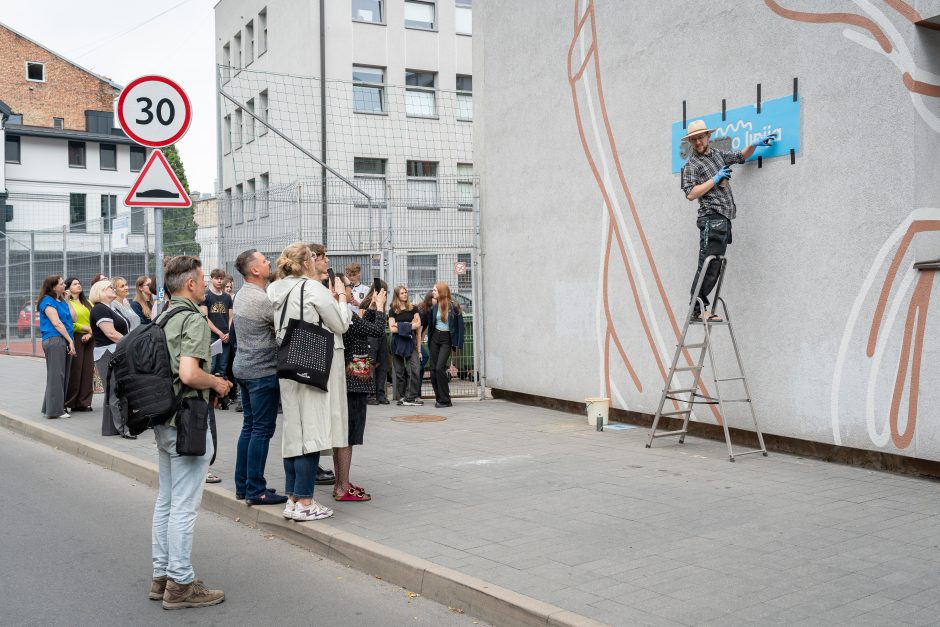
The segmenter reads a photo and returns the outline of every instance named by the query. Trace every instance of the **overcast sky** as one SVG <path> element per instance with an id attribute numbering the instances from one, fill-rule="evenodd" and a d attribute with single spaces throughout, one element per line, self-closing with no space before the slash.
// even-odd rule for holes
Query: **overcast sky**
<path id="1" fill-rule="evenodd" d="M 188 94 L 193 106 L 193 119 L 187 134 L 178 143 L 191 191 L 213 192 L 216 172 L 214 21 L 212 8 L 217 0 L 161 0 L 154 2 L 135 0 L 33 0 L 15 3 L 15 10 L 0 13 L 1 22 L 83 67 L 110 78 L 120 85 L 127 85 L 135 78 L 148 74 L 160 74 L 178 82 Z"/>

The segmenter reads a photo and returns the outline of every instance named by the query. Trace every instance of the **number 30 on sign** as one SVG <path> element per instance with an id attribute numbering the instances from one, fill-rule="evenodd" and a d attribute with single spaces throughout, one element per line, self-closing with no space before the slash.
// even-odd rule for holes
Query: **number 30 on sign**
<path id="1" fill-rule="evenodd" d="M 180 86 L 169 79 L 159 76 L 144 76 L 133 81 L 121 92 L 117 106 L 117 114 L 122 127 L 127 135 L 137 143 L 151 147 L 161 147 L 169 145 L 179 140 L 187 130 L 191 120 L 191 106 L 188 98 Z"/>

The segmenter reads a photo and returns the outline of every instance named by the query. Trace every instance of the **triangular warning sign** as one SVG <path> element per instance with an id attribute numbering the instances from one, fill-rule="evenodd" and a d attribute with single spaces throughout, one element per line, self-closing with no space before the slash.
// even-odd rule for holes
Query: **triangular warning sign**
<path id="1" fill-rule="evenodd" d="M 191 207 L 191 201 L 168 162 L 160 150 L 153 150 L 150 157 L 143 168 L 137 180 L 132 187 L 124 202 L 125 206 L 136 207 Z"/>

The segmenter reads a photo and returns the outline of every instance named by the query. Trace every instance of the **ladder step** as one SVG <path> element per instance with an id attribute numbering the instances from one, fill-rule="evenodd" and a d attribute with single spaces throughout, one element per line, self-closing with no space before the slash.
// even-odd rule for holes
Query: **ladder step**
<path id="1" fill-rule="evenodd" d="M 742 398 L 744 399 L 734 399 L 724 400 L 721 402 L 726 403 L 750 403 L 752 399 L 746 398 Z"/>
<path id="2" fill-rule="evenodd" d="M 698 370 L 703 368 L 703 366 L 689 366 L 685 367 L 676 367 L 674 370 L 675 372 L 694 371 Z"/>
<path id="3" fill-rule="evenodd" d="M 677 431 L 662 432 L 653 434 L 652 437 L 657 438 L 670 436 L 686 434 L 688 432 L 685 430 L 675 430 Z"/>
<path id="4" fill-rule="evenodd" d="M 761 449 L 756 449 L 754 450 L 750 450 L 742 452 L 735 452 L 733 456 L 735 457 L 752 454 L 761 453 L 765 453 L 765 451 Z"/>
<path id="5" fill-rule="evenodd" d="M 706 346 L 707 345 L 703 342 L 704 343 L 686 344 L 681 346 L 681 348 L 688 349 L 702 348 Z"/>
<path id="6" fill-rule="evenodd" d="M 678 394 L 694 392 L 695 390 L 694 388 L 691 388 L 687 389 L 681 389 L 667 390 L 667 394 Z"/>
<path id="7" fill-rule="evenodd" d="M 732 378 L 720 378 L 715 381 L 721 382 L 732 381 L 742 381 L 746 379 L 743 377 L 734 377 Z"/>
<path id="8" fill-rule="evenodd" d="M 707 323 L 710 326 L 726 326 L 730 323 L 727 321 L 721 321 L 719 322 L 709 322 Z M 702 325 L 706 323 L 700 320 L 694 320 L 689 322 L 690 324 L 697 325 Z"/>
<path id="9" fill-rule="evenodd" d="M 686 410 L 681 410 L 663 413 L 660 414 L 661 417 L 667 417 L 671 416 L 688 414 L 692 412 L 692 409 L 684 409 Z"/>

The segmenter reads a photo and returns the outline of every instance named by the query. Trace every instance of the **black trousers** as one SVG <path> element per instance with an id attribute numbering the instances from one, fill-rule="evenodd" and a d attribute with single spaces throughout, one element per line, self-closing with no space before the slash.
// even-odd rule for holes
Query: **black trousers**
<path id="1" fill-rule="evenodd" d="M 370 356 L 373 358 L 375 365 L 374 373 L 375 385 L 374 399 L 378 400 L 387 400 L 386 386 L 390 364 L 390 353 L 387 338 L 384 334 L 380 338 L 369 337 Z"/>
<path id="2" fill-rule="evenodd" d="M 695 290 L 705 259 L 709 256 L 721 257 L 725 255 L 728 245 L 732 243 L 732 230 L 731 221 L 725 217 L 718 214 L 712 214 L 698 218 L 696 224 L 700 231 L 698 264 L 691 290 L 691 300 L 695 300 L 696 296 Z M 710 302 L 708 297 L 714 288 L 718 278 L 720 267 L 719 260 L 713 260 L 707 269 L 698 295 L 705 307 L 709 307 Z M 701 313 L 699 303 L 695 301 L 694 310 L 695 316 Z"/>
<path id="3" fill-rule="evenodd" d="M 438 403 L 451 403 L 447 371 L 451 352 L 451 340 L 449 331 L 435 331 L 429 342 L 429 368 L 431 372 L 431 383 Z"/>

